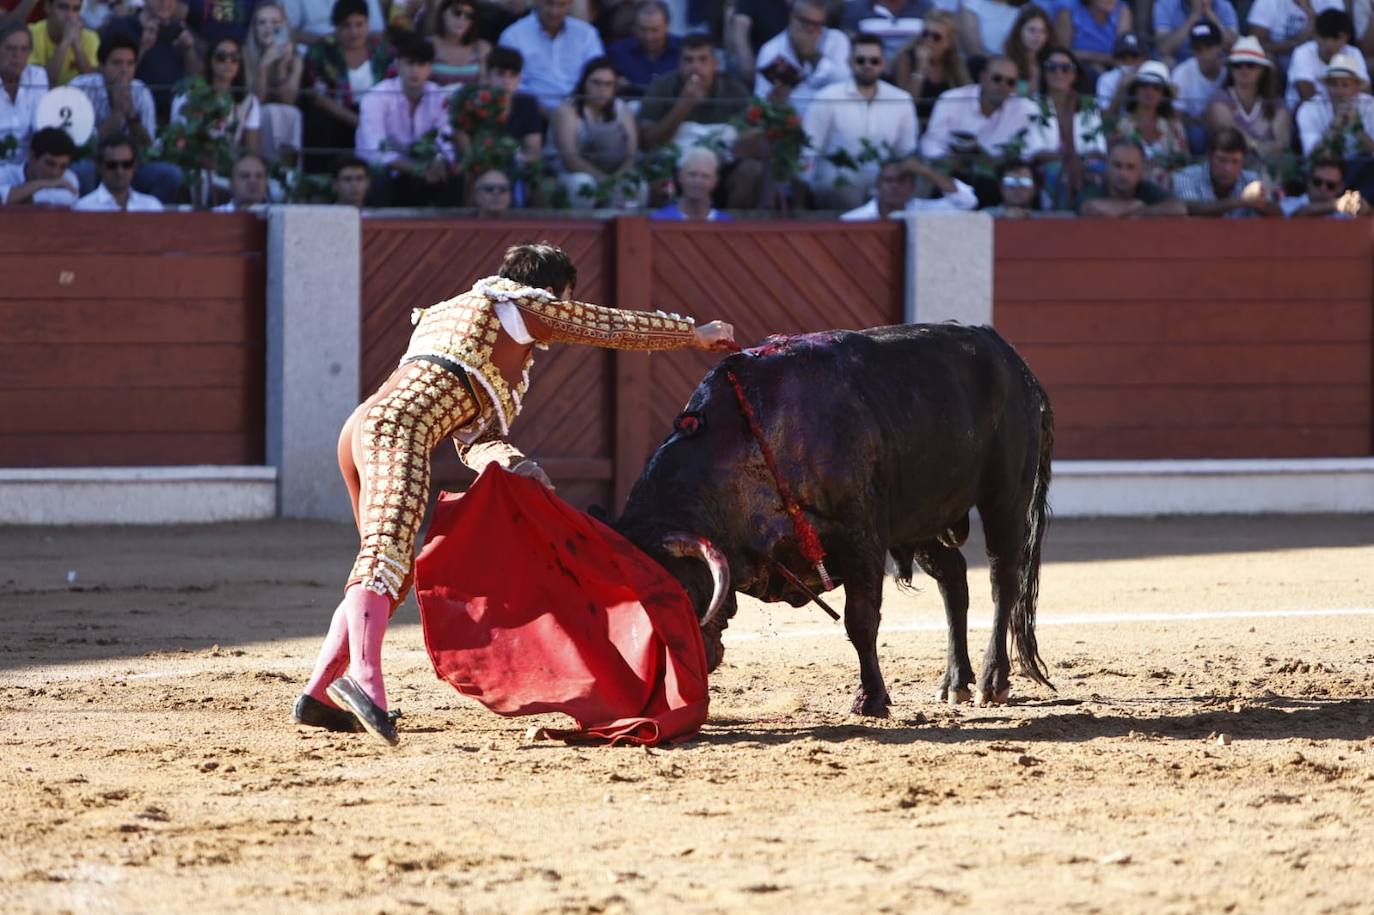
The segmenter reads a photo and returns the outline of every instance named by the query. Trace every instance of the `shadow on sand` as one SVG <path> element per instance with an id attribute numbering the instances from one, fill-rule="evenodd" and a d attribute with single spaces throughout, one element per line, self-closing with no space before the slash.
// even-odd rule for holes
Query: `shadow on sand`
<path id="1" fill-rule="evenodd" d="M 831 725 L 789 727 L 774 721 L 763 722 L 713 717 L 697 740 L 710 744 L 728 745 L 746 743 L 781 745 L 806 739 L 838 744 L 861 741 L 882 745 L 937 744 L 1000 741 L 1029 744 L 1075 742 L 1140 735 L 1144 739 L 1204 740 L 1215 733 L 1225 733 L 1238 740 L 1303 738 L 1359 741 L 1374 735 L 1374 697 L 1342 700 L 1283 697 L 1254 698 L 1209 696 L 1204 701 L 1221 705 L 1236 699 L 1248 705 L 1237 711 L 1223 708 L 1173 714 L 1151 713 L 1151 707 L 1182 701 L 1203 701 L 1203 697 L 1154 698 L 1145 700 L 1110 700 L 1117 706 L 1135 704 L 1141 708 L 1141 715 L 1098 714 L 1080 711 L 1050 714 L 1040 718 L 1018 719 L 1003 715 L 972 715 L 957 721 L 926 722 L 923 717 L 908 719 L 896 718 L 870 726 L 860 722 Z"/>

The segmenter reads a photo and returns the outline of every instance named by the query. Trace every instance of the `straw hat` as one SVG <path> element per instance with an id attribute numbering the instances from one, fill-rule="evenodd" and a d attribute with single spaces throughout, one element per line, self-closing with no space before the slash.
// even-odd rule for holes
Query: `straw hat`
<path id="1" fill-rule="evenodd" d="M 1333 55 L 1327 66 L 1323 75 L 1323 80 L 1328 80 L 1334 77 L 1349 77 L 1363 83 L 1364 77 L 1361 71 L 1360 62 L 1350 51 L 1343 51 Z"/>

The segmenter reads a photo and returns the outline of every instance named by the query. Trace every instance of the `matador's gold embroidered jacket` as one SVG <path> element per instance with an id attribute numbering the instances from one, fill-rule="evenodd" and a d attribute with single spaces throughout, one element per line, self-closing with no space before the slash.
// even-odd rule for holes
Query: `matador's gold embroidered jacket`
<path id="1" fill-rule="evenodd" d="M 536 347 L 544 350 L 550 342 L 584 343 L 608 348 L 638 350 L 670 350 L 690 347 L 695 341 L 694 321 L 674 315 L 618 309 L 579 302 L 560 300 L 544 290 L 531 288 L 504 278 L 492 277 L 478 281 L 470 291 L 415 313 L 416 326 L 404 359 L 431 355 L 440 356 L 464 367 L 487 394 L 482 416 L 453 436 L 468 444 L 491 437 L 493 419 L 503 437 L 520 411 Z"/>

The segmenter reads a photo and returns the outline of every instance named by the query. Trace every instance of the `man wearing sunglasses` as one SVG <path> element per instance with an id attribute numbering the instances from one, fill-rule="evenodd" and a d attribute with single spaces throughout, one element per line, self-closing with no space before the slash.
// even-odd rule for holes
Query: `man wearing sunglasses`
<path id="1" fill-rule="evenodd" d="M 809 178 L 819 209 L 849 210 L 863 202 L 873 190 L 878 176 L 879 161 L 862 161 L 866 147 L 886 158 L 911 155 L 917 147 L 918 131 L 912 95 L 880 79 L 887 63 L 881 38 L 865 33 L 854 37 L 850 61 L 851 79 L 824 88 L 815 96 L 802 121 L 810 141 L 815 162 Z"/>
<path id="2" fill-rule="evenodd" d="M 927 159 L 943 159 L 951 154 L 955 133 L 970 135 L 984 153 L 1000 156 L 1009 142 L 1024 137 L 1026 145 L 1020 149 L 1020 157 L 1028 158 L 1041 151 L 1039 137 L 1041 132 L 1030 130 L 1032 119 L 1040 111 L 1030 99 L 1013 94 L 1019 76 L 1016 64 L 1006 57 L 993 57 L 985 66 L 978 84 L 956 87 L 941 94 L 936 103 L 924 136 L 921 140 L 921 152 Z"/>
<path id="3" fill-rule="evenodd" d="M 1286 198 L 1280 203 L 1284 216 L 1291 218 L 1327 218 L 1344 219 L 1370 216 L 1374 211 L 1357 191 L 1345 191 L 1344 168 L 1340 162 L 1332 160 L 1316 161 L 1311 165 L 1305 194 Z"/>
<path id="4" fill-rule="evenodd" d="M 100 183 L 96 190 L 80 199 L 72 209 L 79 211 L 131 211 L 160 212 L 164 207 L 156 197 L 139 193 L 132 189 L 132 181 L 137 162 L 136 148 L 130 140 L 114 134 L 102 140 L 97 149 L 96 160 Z"/>

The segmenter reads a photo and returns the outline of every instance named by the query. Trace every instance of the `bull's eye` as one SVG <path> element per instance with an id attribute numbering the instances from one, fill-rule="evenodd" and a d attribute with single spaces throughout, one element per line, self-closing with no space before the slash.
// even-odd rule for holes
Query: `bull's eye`
<path id="1" fill-rule="evenodd" d="M 689 437 L 698 434 L 704 427 L 704 421 L 699 413 L 693 412 L 684 412 L 676 417 L 674 421 L 674 429 L 678 434 Z"/>

